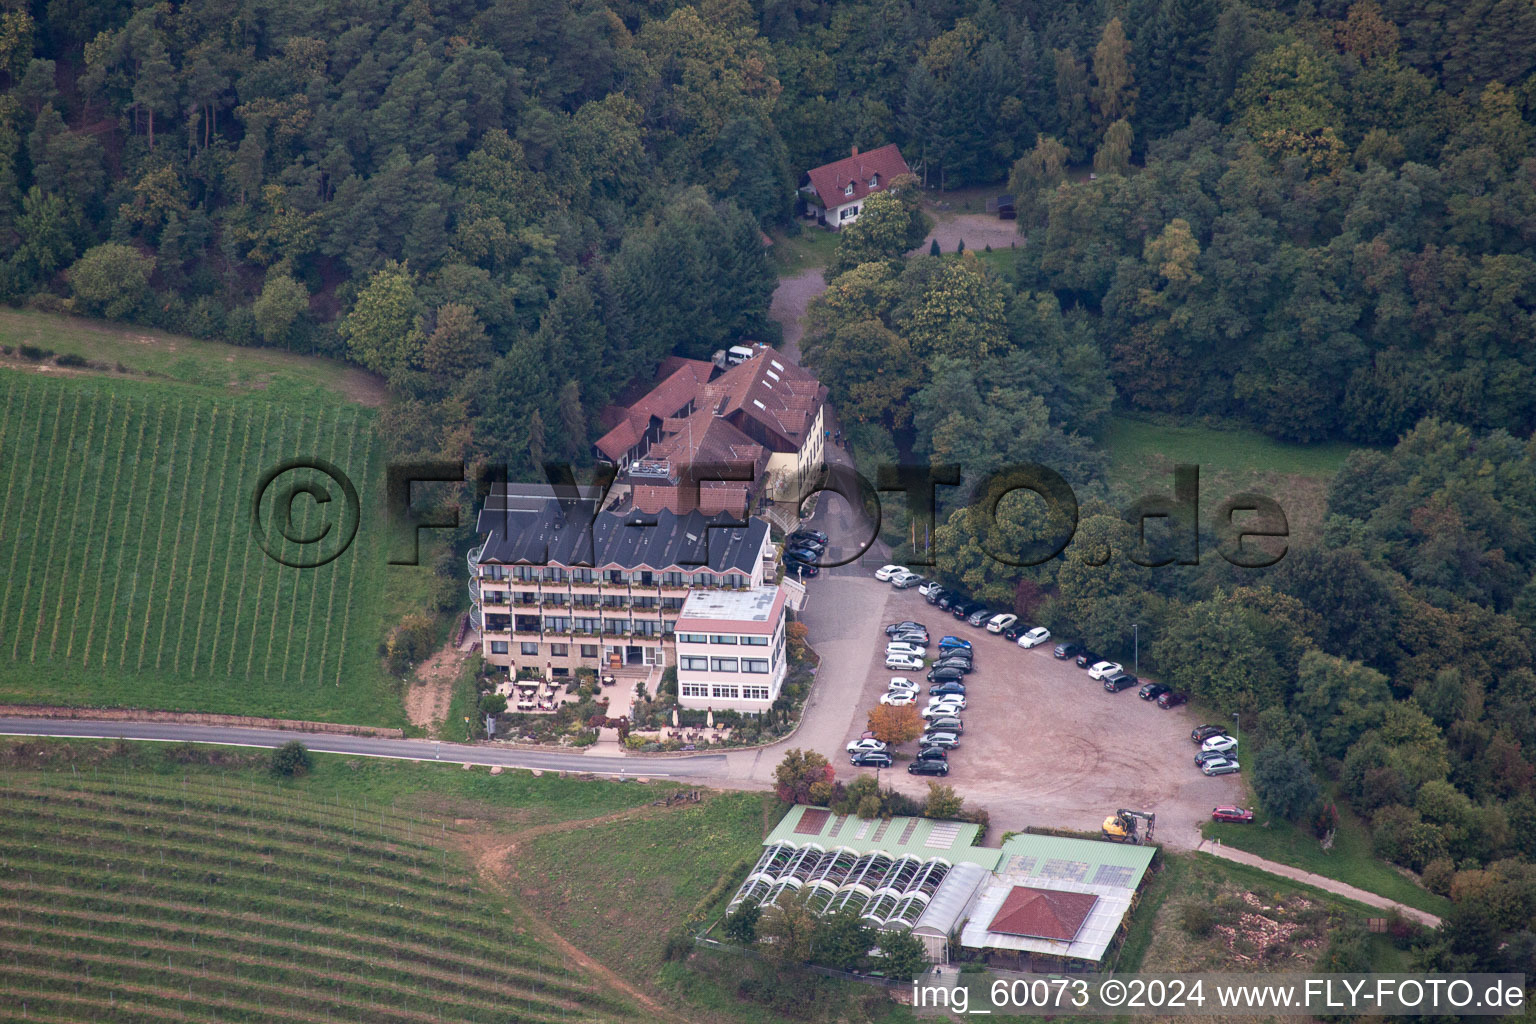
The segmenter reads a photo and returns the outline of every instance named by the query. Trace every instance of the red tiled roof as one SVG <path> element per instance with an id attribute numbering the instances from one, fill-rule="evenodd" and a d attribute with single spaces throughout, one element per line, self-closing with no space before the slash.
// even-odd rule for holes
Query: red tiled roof
<path id="1" fill-rule="evenodd" d="M 609 459 L 618 460 L 643 438 L 653 418 L 664 421 L 682 411 L 695 396 L 700 385 L 708 380 L 714 368 L 711 362 L 670 357 L 661 365 L 664 371 L 670 369 L 658 384 L 637 401 L 619 412 L 618 421 L 595 444 Z"/>
<path id="2" fill-rule="evenodd" d="M 898 175 L 910 173 L 910 169 L 902 157 L 895 143 L 866 152 L 850 156 L 809 171 L 810 183 L 825 206 L 831 208 L 860 201 L 873 192 L 881 191 Z M 872 175 L 878 175 L 878 184 L 873 190 L 868 185 Z M 851 195 L 845 193 L 846 186 L 851 182 L 854 187 Z"/>
<path id="3" fill-rule="evenodd" d="M 1099 898 L 1092 894 L 1042 889 L 1019 885 L 1014 886 L 988 927 L 989 931 L 1018 936 L 1043 938 L 1066 942 L 1072 942 Z"/>
<path id="4" fill-rule="evenodd" d="M 741 417 L 753 420 L 765 427 L 771 438 L 782 439 L 781 444 L 767 444 L 774 451 L 799 451 L 815 423 L 817 412 L 825 402 L 828 392 L 813 375 L 783 357 L 772 348 L 764 347 L 753 357 L 734 367 L 700 389 L 699 410 L 739 421 Z"/>
<path id="5" fill-rule="evenodd" d="M 647 461 L 668 460 L 675 465 L 733 463 L 766 463 L 766 450 L 727 420 L 716 417 L 706 409 L 700 409 L 681 423 L 677 432 L 652 445 L 646 456 Z"/>

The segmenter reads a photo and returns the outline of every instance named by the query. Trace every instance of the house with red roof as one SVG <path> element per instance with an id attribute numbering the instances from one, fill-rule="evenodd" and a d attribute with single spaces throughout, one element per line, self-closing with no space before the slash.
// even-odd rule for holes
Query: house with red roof
<path id="1" fill-rule="evenodd" d="M 610 429 L 594 444 L 596 457 L 617 467 L 619 483 L 628 485 L 633 505 L 642 512 L 742 512 L 758 501 L 799 498 L 801 483 L 820 469 L 825 457 L 825 408 L 828 390 L 811 374 L 767 345 L 758 345 L 750 357 L 715 376 L 718 366 L 695 360 L 679 360 L 663 366 L 663 376 L 653 388 L 627 405 L 606 409 L 602 423 Z M 707 476 L 728 476 L 740 479 L 710 480 Z"/>
<path id="2" fill-rule="evenodd" d="M 823 226 L 838 229 L 857 220 L 865 198 L 887 188 L 898 176 L 911 173 L 896 144 L 889 144 L 861 154 L 855 145 L 850 156 L 808 171 L 799 191 L 806 216 Z"/>

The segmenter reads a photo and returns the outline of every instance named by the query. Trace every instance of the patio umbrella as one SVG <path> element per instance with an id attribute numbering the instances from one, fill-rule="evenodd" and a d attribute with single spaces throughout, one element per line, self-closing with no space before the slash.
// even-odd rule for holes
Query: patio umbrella
<path id="1" fill-rule="evenodd" d="M 713 715 L 712 709 L 707 712 L 707 727 L 713 728 L 714 724 Z"/>
<path id="2" fill-rule="evenodd" d="M 674 728 L 679 726 L 679 718 L 678 709 L 674 707 L 672 714 L 672 724 Z"/>

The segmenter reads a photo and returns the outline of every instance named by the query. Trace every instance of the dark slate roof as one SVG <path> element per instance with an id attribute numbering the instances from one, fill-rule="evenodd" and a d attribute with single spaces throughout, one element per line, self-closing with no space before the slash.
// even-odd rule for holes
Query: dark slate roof
<path id="1" fill-rule="evenodd" d="M 594 519 L 592 502 L 574 499 L 563 501 L 551 498 L 508 497 L 500 490 L 489 496 L 476 524 L 478 532 L 488 536 L 479 561 L 500 564 L 552 564 L 606 568 L 692 571 L 707 566 L 712 572 L 752 574 L 768 534 L 768 524 L 763 519 L 749 518 L 746 526 L 733 529 L 719 525 L 733 521 L 726 513 L 707 516 L 695 510 L 683 516 L 664 510 L 655 514 L 598 512 Z"/>

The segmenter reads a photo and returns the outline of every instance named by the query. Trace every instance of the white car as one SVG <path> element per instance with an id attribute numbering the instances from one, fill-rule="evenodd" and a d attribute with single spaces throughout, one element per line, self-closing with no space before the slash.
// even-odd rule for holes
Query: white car
<path id="1" fill-rule="evenodd" d="M 942 589 L 939 583 L 933 580 L 928 580 L 919 585 L 918 590 L 919 594 L 925 597 L 929 595 L 934 589 Z"/>
<path id="2" fill-rule="evenodd" d="M 852 755 L 869 752 L 881 752 L 886 751 L 888 745 L 883 742 L 872 738 L 862 738 L 850 742 L 847 746 L 847 752 Z"/>
<path id="3" fill-rule="evenodd" d="M 895 706 L 906 706 L 915 704 L 918 696 L 914 693 L 898 691 L 890 691 L 880 697 L 880 704 Z"/>
<path id="4" fill-rule="evenodd" d="M 924 658 L 926 654 L 926 648 L 918 644 L 902 641 L 888 643 L 885 650 L 887 655 L 898 654 L 908 655 L 920 659 Z"/>
<path id="5" fill-rule="evenodd" d="M 1225 753 L 1235 750 L 1238 742 L 1232 737 L 1224 734 L 1208 738 L 1202 744 L 1202 750 Z"/>
<path id="6" fill-rule="evenodd" d="M 948 705 L 958 706 L 962 711 L 966 706 L 966 698 L 964 694 L 956 693 L 930 695 L 928 702 L 929 706 Z"/>
<path id="7" fill-rule="evenodd" d="M 994 633 L 1001 633 L 1017 622 L 1019 616 L 1009 613 L 1001 613 L 992 617 L 986 624 L 987 631 Z"/>
<path id="8" fill-rule="evenodd" d="M 1090 678 L 1098 680 L 1120 673 L 1122 669 L 1121 664 L 1105 661 L 1101 661 L 1090 667 L 1088 671 Z"/>
<path id="9" fill-rule="evenodd" d="M 918 671 L 922 669 L 924 664 L 921 658 L 909 655 L 893 653 L 888 653 L 884 665 L 887 669 L 898 671 Z"/>
<path id="10" fill-rule="evenodd" d="M 891 564 L 887 564 L 875 572 L 875 578 L 880 581 L 887 582 L 897 575 L 909 573 L 909 570 L 903 566 Z"/>
<path id="11" fill-rule="evenodd" d="M 922 709 L 920 713 L 923 718 L 928 719 L 947 718 L 958 714 L 965 709 L 962 703 L 947 702 L 938 704 L 932 704 Z"/>
<path id="12" fill-rule="evenodd" d="M 905 691 L 914 693 L 920 690 L 920 685 L 916 682 L 910 679 L 903 677 L 897 676 L 890 679 L 888 688 L 892 691 Z"/>
<path id="13" fill-rule="evenodd" d="M 1017 641 L 1018 646 L 1028 649 L 1038 646 L 1048 641 L 1051 637 L 1050 631 L 1044 627 L 1036 627 L 1021 635 Z"/>

